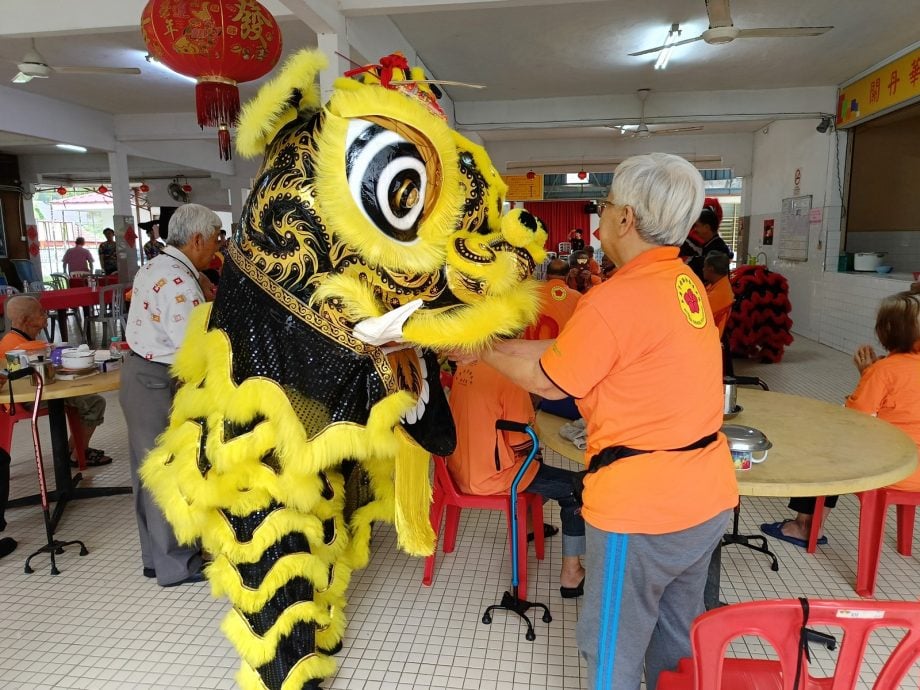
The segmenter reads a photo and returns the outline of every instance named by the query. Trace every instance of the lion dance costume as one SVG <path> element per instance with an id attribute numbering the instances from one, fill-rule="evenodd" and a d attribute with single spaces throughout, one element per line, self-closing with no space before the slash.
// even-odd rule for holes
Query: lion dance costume
<path id="1" fill-rule="evenodd" d="M 238 132 L 238 150 L 265 158 L 231 243 L 216 302 L 198 307 L 172 371 L 182 384 L 175 398 L 170 424 L 142 468 L 142 475 L 182 542 L 199 541 L 215 558 L 205 571 L 215 596 L 227 596 L 234 606 L 221 627 L 243 657 L 237 680 L 243 688 L 281 690 L 315 688 L 336 669 L 331 655 L 340 647 L 345 625 L 345 594 L 353 570 L 367 565 L 372 521 L 394 521 L 400 548 L 417 557 L 431 554 L 429 456 L 452 452 L 456 435 L 440 382 L 436 351 L 480 348 L 499 336 L 515 334 L 534 319 L 539 306 L 530 272 L 544 256 L 545 229 L 531 214 L 517 210 L 501 216 L 505 186 L 484 151 L 449 128 L 424 75 L 395 54 L 347 79 L 337 79 L 330 101 L 322 107 L 314 80 L 326 62 L 317 52 L 301 52 L 244 110 Z M 420 307 L 402 324 L 402 344 L 373 346 L 355 337 L 355 325 L 410 304 Z M 355 475 L 363 476 L 369 498 L 347 515 L 345 508 Z"/>

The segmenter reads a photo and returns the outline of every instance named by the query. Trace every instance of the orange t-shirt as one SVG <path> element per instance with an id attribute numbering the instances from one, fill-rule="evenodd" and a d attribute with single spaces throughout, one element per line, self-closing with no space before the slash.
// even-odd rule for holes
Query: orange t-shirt
<path id="1" fill-rule="evenodd" d="M 724 332 L 724 328 L 727 323 L 734 300 L 734 293 L 728 276 L 725 276 L 715 283 L 707 287 L 707 293 L 716 325 L 719 330 L 720 335 Z"/>
<path id="2" fill-rule="evenodd" d="M 447 458 L 448 469 L 462 492 L 477 495 L 507 494 L 520 465 L 529 453 L 532 443 L 527 433 L 497 431 L 494 424 L 500 419 L 523 422 L 533 425 L 534 411 L 529 394 L 487 364 L 480 362 L 469 366 L 460 366 L 455 373 L 449 399 L 457 433 L 457 445 L 454 453 Z M 534 461 L 517 487 L 519 491 L 526 490 L 540 466 Z"/>
<path id="3" fill-rule="evenodd" d="M 642 449 L 671 449 L 688 445 L 721 428 L 723 402 L 722 365 L 719 339 L 701 282 L 678 258 L 677 247 L 660 247 L 646 251 L 621 267 L 616 274 L 581 298 L 573 317 L 553 345 L 541 357 L 541 367 L 553 383 L 573 396 L 587 423 L 587 460 L 605 448 L 619 445 Z M 654 534 L 670 533 L 693 527 L 736 505 L 739 494 L 726 439 L 721 433 L 716 441 L 702 449 L 678 452 L 654 452 L 621 459 L 585 478 L 583 518 L 593 526 L 610 532 Z"/>
<path id="4" fill-rule="evenodd" d="M 920 353 L 894 353 L 876 362 L 864 371 L 855 391 L 846 399 L 846 407 L 874 415 L 892 424 L 910 436 L 920 449 Z M 920 467 L 912 475 L 892 485 L 891 488 L 907 491 L 920 491 Z"/>
<path id="5" fill-rule="evenodd" d="M 581 293 L 569 287 L 564 280 L 557 278 L 551 278 L 540 284 L 540 294 L 541 308 L 537 323 L 527 329 L 524 337 L 528 339 L 550 339 L 555 338 L 570 319 L 581 296 Z"/>
<path id="6" fill-rule="evenodd" d="M 15 349 L 21 349 L 23 345 L 34 342 L 36 341 L 30 340 L 18 332 L 10 331 L 0 338 L 0 358 L 4 358 L 8 351 Z"/>

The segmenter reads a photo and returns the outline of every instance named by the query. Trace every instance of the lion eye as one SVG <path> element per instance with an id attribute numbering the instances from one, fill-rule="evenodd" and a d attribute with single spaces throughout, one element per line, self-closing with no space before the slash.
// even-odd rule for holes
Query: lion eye
<path id="1" fill-rule="evenodd" d="M 364 214 L 381 232 L 398 241 L 408 243 L 417 240 L 418 226 L 423 212 L 427 179 L 424 161 L 416 145 L 394 132 L 374 123 L 357 119 L 349 123 L 346 145 L 346 175 L 351 196 Z"/>

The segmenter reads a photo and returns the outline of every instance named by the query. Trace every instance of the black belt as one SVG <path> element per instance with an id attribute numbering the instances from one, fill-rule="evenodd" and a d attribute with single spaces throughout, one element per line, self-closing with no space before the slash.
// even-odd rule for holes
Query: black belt
<path id="1" fill-rule="evenodd" d="M 587 470 L 577 473 L 573 481 L 575 486 L 575 493 L 580 503 L 583 490 L 583 483 L 587 474 L 596 472 L 620 459 L 648 453 L 658 452 L 660 450 L 638 449 L 626 446 L 612 446 L 603 449 L 591 458 Z M 700 449 L 708 446 L 718 438 L 718 432 L 714 432 L 680 448 L 666 449 L 659 452 L 678 452 Z"/>

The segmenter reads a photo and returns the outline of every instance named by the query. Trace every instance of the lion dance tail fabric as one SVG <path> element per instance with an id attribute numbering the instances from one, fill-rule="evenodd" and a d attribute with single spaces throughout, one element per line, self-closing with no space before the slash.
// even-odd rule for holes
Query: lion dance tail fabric
<path id="1" fill-rule="evenodd" d="M 326 60 L 318 53 L 304 52 L 295 56 L 243 113 L 237 142 L 241 153 L 265 157 L 228 252 L 217 300 L 196 310 L 172 371 L 180 382 L 169 425 L 140 472 L 182 542 L 198 542 L 215 557 L 206 571 L 214 596 L 226 596 L 234 606 L 221 626 L 243 659 L 237 681 L 247 690 L 297 690 L 316 687 L 336 670 L 332 656 L 344 642 L 346 590 L 353 570 L 367 565 L 372 522 L 395 522 L 400 548 L 421 557 L 433 549 L 434 534 L 428 520 L 430 454 L 450 454 L 455 444 L 454 428 L 438 377 L 437 350 L 481 348 L 497 337 L 516 334 L 534 320 L 539 307 L 531 270 L 543 259 L 546 230 L 527 212 L 500 213 L 506 188 L 483 150 L 449 129 L 425 77 L 397 54 L 337 82 L 331 101 L 321 108 L 314 79 Z M 399 340 L 378 348 L 355 337 L 354 325 L 412 303 L 420 307 L 406 320 Z"/>

